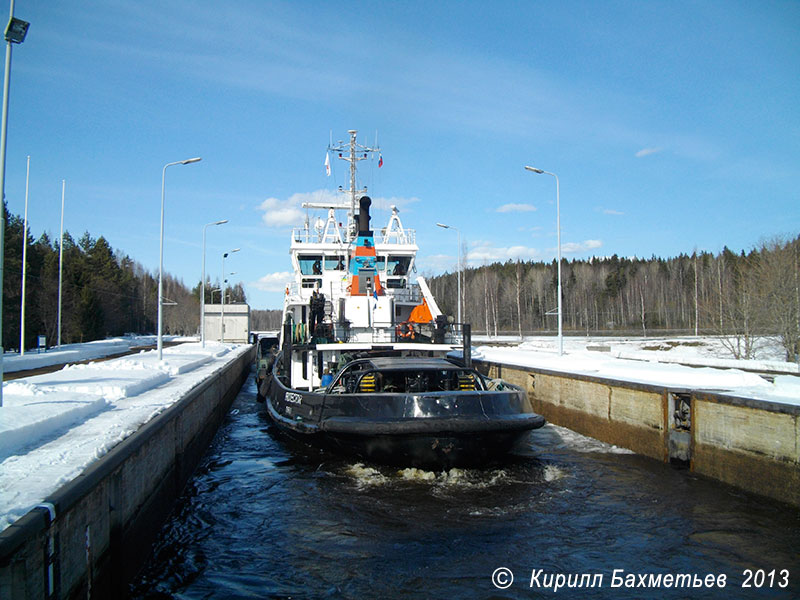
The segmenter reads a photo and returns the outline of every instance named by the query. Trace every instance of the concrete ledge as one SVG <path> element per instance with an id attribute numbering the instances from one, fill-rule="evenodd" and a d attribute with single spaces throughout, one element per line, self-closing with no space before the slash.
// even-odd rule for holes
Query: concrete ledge
<path id="1" fill-rule="evenodd" d="M 691 470 L 749 491 L 800 507 L 800 406 L 742 398 L 726 394 L 643 384 L 601 377 L 566 373 L 528 367 L 511 366 L 477 360 L 475 364 L 484 374 L 505 379 L 526 389 L 534 409 L 552 423 L 661 461 L 676 460 L 687 464 Z M 689 421 L 678 427 L 673 416 L 681 400 L 689 407 Z"/>
<path id="2" fill-rule="evenodd" d="M 34 598 L 123 597 L 128 583 L 149 555 L 151 543 L 207 447 L 250 371 L 255 351 L 253 347 L 229 364 L 225 369 L 199 384 L 184 397 L 125 440 L 46 500 L 54 508 L 56 519 L 51 521 L 49 508 L 36 508 L 0 533 L 0 598 L 11 600 Z"/>

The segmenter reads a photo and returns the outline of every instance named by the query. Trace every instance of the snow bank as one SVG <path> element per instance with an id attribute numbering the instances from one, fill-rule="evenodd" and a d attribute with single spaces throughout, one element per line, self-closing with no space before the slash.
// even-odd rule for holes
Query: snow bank
<path id="1" fill-rule="evenodd" d="M 23 381 L 36 386 L 41 390 L 46 390 L 50 398 L 59 397 L 65 393 L 101 396 L 109 400 L 114 400 L 140 394 L 169 380 L 169 373 L 161 371 L 149 371 L 145 369 L 130 369 L 126 364 L 112 363 L 94 363 L 87 365 L 72 365 L 56 372 L 25 378 Z M 14 396 L 16 387 L 12 385 L 4 388 L 4 398 L 8 395 Z"/>
<path id="2" fill-rule="evenodd" d="M 82 393 L 60 392 L 56 401 L 48 396 L 49 390 L 30 384 L 22 384 L 15 382 L 4 388 L 4 403 L 0 425 L 0 461 L 11 454 L 35 447 L 40 441 L 66 430 L 111 407 L 111 403 L 101 396 L 89 395 Z"/>
<path id="3" fill-rule="evenodd" d="M 187 373 L 218 357 L 212 353 L 201 354 L 173 353 L 168 358 L 159 362 L 155 352 L 148 351 L 140 354 L 121 358 L 113 362 L 120 368 L 139 371 L 157 371 L 167 376 L 175 376 L 183 373 Z M 105 363 L 98 363 L 98 366 Z"/>
<path id="4" fill-rule="evenodd" d="M 79 344 L 68 344 L 39 353 L 35 350 L 28 350 L 24 355 L 14 354 L 5 354 L 3 360 L 4 372 L 14 372 L 42 368 L 57 365 L 97 359 L 129 351 L 133 347 L 151 345 L 156 343 L 156 336 L 136 336 L 134 337 L 116 338 Z"/>
<path id="5" fill-rule="evenodd" d="M 3 405 L 0 409 L 0 531 L 27 512 L 60 486 L 72 480 L 94 461 L 184 396 L 187 392 L 248 350 L 249 346 L 206 342 L 206 349 L 191 343 L 163 349 L 163 360 L 158 361 L 156 351 L 148 351 L 102 362 L 68 366 L 59 371 L 3 383 Z"/>
<path id="6" fill-rule="evenodd" d="M 718 341 L 710 338 L 655 339 L 631 339 L 599 338 L 593 341 L 586 338 L 564 338 L 565 351 L 563 356 L 558 356 L 556 348 L 557 342 L 554 337 L 530 338 L 514 347 L 481 346 L 471 350 L 474 358 L 511 365 L 536 368 L 674 388 L 685 388 L 729 393 L 737 396 L 783 403 L 800 405 L 800 378 L 790 375 L 776 376 L 774 384 L 757 374 L 732 367 L 739 367 L 774 372 L 797 373 L 797 365 L 773 360 L 737 361 L 724 356 L 725 350 Z"/>

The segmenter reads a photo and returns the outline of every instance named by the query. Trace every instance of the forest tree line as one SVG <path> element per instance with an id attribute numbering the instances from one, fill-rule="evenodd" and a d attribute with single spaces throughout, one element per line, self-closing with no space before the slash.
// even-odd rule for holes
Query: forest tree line
<path id="1" fill-rule="evenodd" d="M 779 335 L 788 361 L 797 361 L 800 353 L 800 240 L 799 236 L 792 239 L 775 239 L 764 242 L 749 252 L 735 253 L 726 248 L 718 254 L 699 252 L 667 259 L 653 257 L 649 259 L 610 257 L 585 260 L 562 260 L 562 309 L 564 330 L 587 335 L 606 333 L 636 333 L 645 336 L 661 331 L 717 335 L 736 358 L 752 358 L 764 335 Z M 520 335 L 557 329 L 557 263 L 510 261 L 465 269 L 462 280 L 464 321 L 472 324 L 473 332 L 490 334 L 509 333 Z M 429 278 L 429 285 L 442 310 L 456 316 L 457 281 L 455 272 Z"/>
<path id="2" fill-rule="evenodd" d="M 103 236 L 94 239 L 87 231 L 77 241 L 65 231 L 62 258 L 61 343 L 83 342 L 131 333 L 155 333 L 157 324 L 158 271 L 151 272 L 125 254 L 115 251 Z M 35 241 L 28 231 L 26 257 L 25 344 L 27 350 L 37 346 L 37 336 L 45 335 L 48 347 L 57 344 L 58 331 L 59 243 L 46 233 Z M 3 208 L 5 218 L 3 296 L 3 349 L 19 349 L 21 319 L 23 237 L 24 221 L 20 216 L 9 214 L 5 202 Z M 200 283 L 189 289 L 183 281 L 165 273 L 163 280 L 164 304 L 164 334 L 195 335 L 199 329 L 200 311 Z M 226 302 L 247 302 L 242 284 L 226 285 Z M 205 302 L 220 301 L 219 281 L 206 280 Z"/>

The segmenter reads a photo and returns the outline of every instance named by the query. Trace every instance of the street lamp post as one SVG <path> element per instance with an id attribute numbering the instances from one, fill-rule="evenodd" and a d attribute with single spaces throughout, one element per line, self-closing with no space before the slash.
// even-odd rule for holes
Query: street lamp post
<path id="1" fill-rule="evenodd" d="M 556 180 L 557 196 L 557 259 L 558 263 L 557 268 L 557 290 L 558 334 L 559 356 L 563 356 L 563 333 L 562 292 L 561 259 L 562 261 L 561 248 L 560 206 L 560 189 L 558 176 L 551 172 L 546 171 L 530 166 L 524 166 L 525 169 L 537 174 L 545 174 L 553 176 Z"/>
<path id="2" fill-rule="evenodd" d="M 163 341 L 163 256 L 164 234 L 164 217 L 165 195 L 165 179 L 166 169 L 171 166 L 180 164 L 184 165 L 201 161 L 201 157 L 196 157 L 181 161 L 177 161 L 168 163 L 163 167 L 162 174 L 161 213 L 160 222 L 160 241 L 159 264 L 158 297 L 158 302 L 157 325 L 158 329 L 157 346 L 158 360 L 162 361 Z"/>
<path id="3" fill-rule="evenodd" d="M 461 308 L 462 303 L 461 286 L 461 252 L 460 229 L 453 226 L 440 223 L 436 223 L 437 226 L 446 229 L 454 229 L 457 233 L 458 246 L 457 255 L 457 320 L 459 324 L 462 322 L 461 315 L 462 317 Z"/>
<path id="4" fill-rule="evenodd" d="M 230 254 L 241 251 L 239 247 L 223 254 L 222 259 L 222 275 L 221 284 L 222 288 L 221 293 L 221 320 L 220 324 L 221 328 L 220 337 L 220 342 L 224 342 L 224 316 L 225 294 L 225 272 L 224 268 L 225 262 L 225 258 Z"/>
<path id="5" fill-rule="evenodd" d="M 22 273 L 21 294 L 20 329 L 20 356 L 24 355 L 25 351 L 25 313 L 26 305 L 25 301 L 26 297 L 27 251 L 28 204 L 29 190 L 30 158 L 30 154 L 27 158 L 25 198 L 25 203 L 23 233 Z"/>
<path id="6" fill-rule="evenodd" d="M 7 129 L 11 63 L 13 43 L 23 43 L 30 23 L 14 18 L 14 0 L 10 1 L 10 17 L 5 31 L 6 47 L 2 115 L 0 122 L 0 201 L 5 199 L 5 179 L 6 157 Z M 2 294 L 0 294 L 0 408 L 3 404 L 2 388 L 3 368 L 3 358 L 4 350 L 2 340 Z M 4 238 L 5 220 L 0 218 L 0 287 L 2 287 L 4 268 Z"/>
<path id="7" fill-rule="evenodd" d="M 65 193 L 65 180 L 62 180 L 61 210 L 60 229 L 59 256 L 58 300 L 57 317 L 57 346 L 61 347 L 62 304 L 62 293 L 63 271 L 63 241 L 64 219 Z"/>
<path id="8" fill-rule="evenodd" d="M 200 290 L 201 298 L 200 330 L 201 334 L 201 346 L 205 348 L 205 331 L 204 327 L 205 313 L 205 269 L 206 247 L 206 229 L 210 226 L 214 226 L 224 224 L 229 221 L 225 219 L 204 225 L 203 230 L 203 246 L 202 263 L 201 286 Z"/>

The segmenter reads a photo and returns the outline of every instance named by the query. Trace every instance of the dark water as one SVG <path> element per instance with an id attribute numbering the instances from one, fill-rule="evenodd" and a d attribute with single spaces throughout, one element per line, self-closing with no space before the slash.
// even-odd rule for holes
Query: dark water
<path id="1" fill-rule="evenodd" d="M 291 443 L 278 435 L 255 402 L 255 388 L 251 380 L 244 388 L 162 535 L 141 578 L 130 587 L 134 598 L 671 598 L 800 598 L 800 511 L 613 448 L 564 429 L 548 426 L 533 435 L 529 456 L 522 456 L 502 468 L 434 473 L 362 465 Z M 657 574 L 726 575 L 726 588 L 673 588 L 611 587 L 614 569 L 637 575 Z M 552 590 L 553 575 L 603 574 L 602 587 Z M 493 585 L 492 574 L 501 566 L 514 573 L 513 585 L 502 591 Z M 761 587 L 742 588 L 747 569 L 766 571 Z M 532 573 L 541 569 L 537 582 L 530 588 Z"/>

